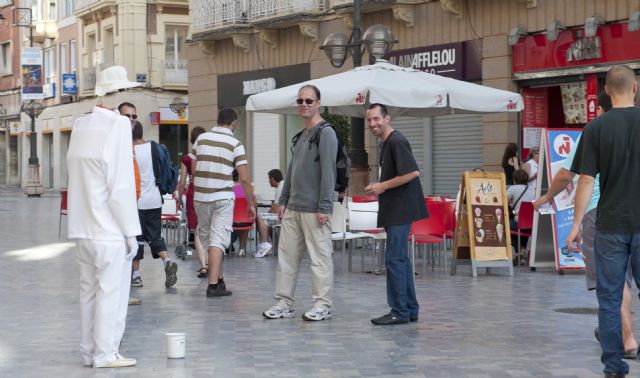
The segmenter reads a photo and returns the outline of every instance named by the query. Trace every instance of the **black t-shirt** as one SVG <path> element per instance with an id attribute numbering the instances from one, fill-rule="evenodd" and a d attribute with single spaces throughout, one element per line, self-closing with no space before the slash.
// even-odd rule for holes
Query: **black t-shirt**
<path id="1" fill-rule="evenodd" d="M 505 174 L 506 180 L 506 184 L 507 186 L 515 184 L 514 183 L 513 178 L 513 174 L 515 171 L 515 167 L 508 163 L 505 165 L 503 165 L 503 169 Z"/>
<path id="2" fill-rule="evenodd" d="M 638 200 L 638 188 L 640 188 L 640 110 L 636 107 L 614 108 L 589 123 L 585 128 L 570 171 L 595 177 L 599 172 L 600 176 L 599 182 L 601 194 L 598 205 L 596 225 L 597 230 L 606 233 L 620 233 L 624 234 L 640 232 L 640 200 Z"/>
<path id="3" fill-rule="evenodd" d="M 384 227 L 393 225 L 410 224 L 414 221 L 428 217 L 425 201 L 420 181 L 418 177 L 403 185 L 387 190 L 379 196 L 379 202 L 378 227 Z M 409 142 L 400 132 L 394 131 L 382 145 L 380 160 L 381 172 L 380 183 L 395 177 L 419 170 L 416 162 L 413 156 Z"/>

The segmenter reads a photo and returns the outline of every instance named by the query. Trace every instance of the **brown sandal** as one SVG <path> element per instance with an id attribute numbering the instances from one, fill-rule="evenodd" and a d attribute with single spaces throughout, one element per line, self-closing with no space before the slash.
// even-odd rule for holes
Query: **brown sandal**
<path id="1" fill-rule="evenodd" d="M 197 277 L 200 278 L 204 278 L 208 277 L 208 269 L 204 267 L 202 267 L 197 271 L 198 273 Z"/>

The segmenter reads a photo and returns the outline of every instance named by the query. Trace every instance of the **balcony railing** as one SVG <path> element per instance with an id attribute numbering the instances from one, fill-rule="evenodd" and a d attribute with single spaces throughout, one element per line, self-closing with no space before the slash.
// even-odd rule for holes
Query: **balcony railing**
<path id="1" fill-rule="evenodd" d="M 192 17 L 192 31 L 195 33 L 213 30 L 231 26 L 247 25 L 247 9 L 245 0 L 192 0 L 192 7 L 191 11 Z"/>
<path id="2" fill-rule="evenodd" d="M 324 12 L 327 8 L 327 0 L 250 0 L 249 15 L 250 22 L 255 22 L 304 14 L 310 14 Z"/>
<path id="3" fill-rule="evenodd" d="M 176 85 L 188 85 L 188 79 L 187 60 L 168 60 L 163 62 L 163 84 Z"/>
<path id="4" fill-rule="evenodd" d="M 83 76 L 82 81 L 82 90 L 84 91 L 91 90 L 95 89 L 96 79 L 96 74 L 95 67 L 91 66 L 92 67 L 87 67 L 83 68 L 83 73 L 82 71 Z"/>
<path id="5" fill-rule="evenodd" d="M 100 2 L 100 0 L 76 0 L 75 3 L 75 10 L 79 10 L 90 6 L 96 4 Z"/>

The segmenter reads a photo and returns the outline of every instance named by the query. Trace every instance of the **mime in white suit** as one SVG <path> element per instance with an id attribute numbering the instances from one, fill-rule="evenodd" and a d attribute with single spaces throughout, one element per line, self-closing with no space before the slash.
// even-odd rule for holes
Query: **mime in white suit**
<path id="1" fill-rule="evenodd" d="M 85 366 L 104 367 L 116 367 L 133 366 L 138 362 L 134 359 L 122 357 L 118 352 L 120 343 L 124 333 L 130 287 L 131 261 L 138 249 L 135 236 L 141 233 L 137 211 L 131 128 L 129 119 L 101 106 L 95 106 L 92 113 L 75 120 L 67 155 L 68 177 L 68 237 L 76 241 L 77 259 L 80 269 L 81 351 Z M 132 87 L 137 84 L 127 80 L 126 71 L 123 67 L 115 66 L 100 72 L 95 94 L 102 96 L 111 91 Z"/>

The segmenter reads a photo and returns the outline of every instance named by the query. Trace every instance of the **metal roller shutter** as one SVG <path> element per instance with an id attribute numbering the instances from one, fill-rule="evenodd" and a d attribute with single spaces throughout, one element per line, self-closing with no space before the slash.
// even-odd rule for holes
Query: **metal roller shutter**
<path id="1" fill-rule="evenodd" d="M 268 201 L 273 199 L 275 194 L 275 189 L 271 188 L 267 178 L 268 172 L 272 169 L 280 167 L 280 117 L 278 114 L 266 113 L 253 113 L 252 126 L 253 144 L 251 167 L 255 194 L 259 200 Z"/>
<path id="2" fill-rule="evenodd" d="M 424 192 L 429 193 L 431 188 L 430 181 L 430 177 L 431 167 L 427 159 L 430 153 L 430 146 L 429 142 L 430 136 L 430 118 L 425 118 L 400 117 L 392 119 L 391 123 L 392 127 L 403 134 L 407 139 L 411 146 L 412 152 L 420 170 L 420 176 Z"/>
<path id="3" fill-rule="evenodd" d="M 482 136 L 482 116 L 475 114 L 465 114 L 436 117 L 433 120 L 433 194 L 448 194 L 454 198 L 458 191 L 462 172 L 476 168 L 483 165 Z"/>

